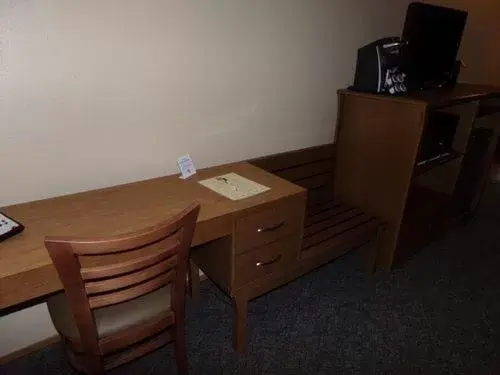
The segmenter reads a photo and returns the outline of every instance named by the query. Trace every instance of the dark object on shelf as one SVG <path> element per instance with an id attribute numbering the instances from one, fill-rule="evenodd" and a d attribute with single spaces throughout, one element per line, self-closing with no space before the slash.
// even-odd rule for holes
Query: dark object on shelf
<path id="1" fill-rule="evenodd" d="M 409 91 L 426 89 L 453 85 L 459 72 L 456 60 L 467 18 L 467 12 L 450 8 L 417 2 L 413 2 L 409 5 L 403 30 L 402 39 L 406 43 L 401 52 L 401 63 L 402 69 L 408 76 Z"/>
<path id="2" fill-rule="evenodd" d="M 489 116 L 500 112 L 500 105 L 496 104 L 485 104 L 487 105 L 482 105 L 478 108 L 478 112 L 476 117 L 480 117 Z"/>
<path id="3" fill-rule="evenodd" d="M 427 172 L 433 169 L 438 166 L 443 165 L 456 159 L 464 154 L 451 150 L 453 151 L 445 152 L 443 153 L 428 159 L 423 160 L 417 163 L 415 170 L 414 175 L 419 175 Z"/>
<path id="4" fill-rule="evenodd" d="M 462 60 L 456 60 L 450 73 L 447 82 L 445 82 L 445 86 L 453 86 L 457 83 L 459 75 L 460 75 L 461 69 L 464 65 Z"/>
<path id="5" fill-rule="evenodd" d="M 460 118 L 458 115 L 439 111 L 431 111 L 428 116 L 427 123 L 424 130 L 420 144 L 417 166 L 426 164 L 427 161 L 433 161 L 442 157 L 447 157 L 447 154 L 452 154 L 452 149 L 453 141 Z"/>
<path id="6" fill-rule="evenodd" d="M 400 71 L 400 50 L 403 44 L 399 37 L 390 37 L 377 40 L 359 49 L 357 55 L 357 62 L 353 88 L 352 89 L 357 91 L 393 95 L 402 95 L 406 93 L 406 75 Z"/>

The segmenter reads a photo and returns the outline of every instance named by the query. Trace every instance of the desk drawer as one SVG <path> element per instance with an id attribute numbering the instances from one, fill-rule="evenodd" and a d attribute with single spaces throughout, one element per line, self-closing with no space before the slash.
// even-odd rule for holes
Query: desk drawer
<path id="1" fill-rule="evenodd" d="M 272 242 L 288 234 L 295 233 L 300 233 L 303 225 L 304 203 L 300 197 L 293 197 L 277 202 L 273 207 L 244 217 L 237 220 L 235 226 L 235 253 L 238 254 L 259 246 Z"/>
<path id="2" fill-rule="evenodd" d="M 285 267 L 296 260 L 301 246 L 300 236 L 296 235 L 291 235 L 269 244 L 259 247 L 240 255 L 236 256 L 235 263 L 235 268 L 234 287 L 237 288 L 247 283 L 265 275 L 275 272 L 280 272 Z"/>

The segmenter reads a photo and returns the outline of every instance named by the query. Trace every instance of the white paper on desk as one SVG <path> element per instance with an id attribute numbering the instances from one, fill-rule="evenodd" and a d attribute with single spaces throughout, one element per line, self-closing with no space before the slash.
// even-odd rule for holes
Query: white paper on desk
<path id="1" fill-rule="evenodd" d="M 200 181 L 199 183 L 208 188 L 232 200 L 238 200 L 250 197 L 261 193 L 271 189 L 270 188 L 260 184 L 234 173 L 230 173 Z"/>

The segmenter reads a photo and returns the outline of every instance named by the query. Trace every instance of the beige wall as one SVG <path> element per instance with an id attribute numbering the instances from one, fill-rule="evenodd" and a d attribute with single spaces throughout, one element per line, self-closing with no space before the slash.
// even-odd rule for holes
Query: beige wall
<path id="1" fill-rule="evenodd" d="M 407 1 L 397 0 L 216 0 L 208 1 L 170 0 L 79 0 L 40 0 L 36 1 L 0 0 L 0 163 L 1 167 L 0 206 L 168 174 L 176 171 L 175 159 L 188 151 L 200 167 L 332 141 L 336 112 L 336 89 L 345 87 L 352 82 L 357 47 L 377 38 L 400 33 Z M 48 322 L 45 304 L 0 319 L 0 356 L 55 333 Z"/>
<path id="2" fill-rule="evenodd" d="M 69 1 L 60 0 L 24 1 L 0 1 L 2 22 L 0 41 L 2 48 L 0 96 L 0 121 L 3 133 L 0 139 L 0 161 L 15 157 L 15 162 L 2 170 L 2 179 L 10 183 L 1 186 L 0 205 L 36 199 L 175 172 L 175 158 L 189 151 L 199 166 L 203 166 L 327 142 L 332 138 L 335 115 L 335 89 L 351 84 L 356 47 L 380 35 L 399 33 L 405 6 L 398 0 L 373 1 L 323 0 L 240 1 L 222 0 L 201 2 L 153 0 Z"/>
<path id="3" fill-rule="evenodd" d="M 498 38 L 500 34 L 500 1 L 496 0 L 427 0 L 427 2 L 459 9 L 467 10 L 469 13 L 465 31 L 461 46 L 460 55 L 469 67 L 461 70 L 460 81 L 500 85 L 500 48 L 498 48 Z"/>

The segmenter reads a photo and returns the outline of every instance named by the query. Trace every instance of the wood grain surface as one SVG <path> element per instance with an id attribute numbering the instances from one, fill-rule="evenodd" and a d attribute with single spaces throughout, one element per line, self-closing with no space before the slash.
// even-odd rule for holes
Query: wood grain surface
<path id="1" fill-rule="evenodd" d="M 303 189 L 257 167 L 245 162 L 241 162 L 199 170 L 197 174 L 188 180 L 179 179 L 177 175 L 163 177 L 69 195 L 0 208 L 1 211 L 23 223 L 27 227 L 23 233 L 0 243 L 0 309 L 18 304 L 61 290 L 62 286 L 43 243 L 45 236 L 107 236 L 131 232 L 157 223 L 182 210 L 194 200 L 198 201 L 201 206 L 193 241 L 194 246 L 231 234 L 233 229 L 233 219 L 260 209 L 261 204 L 265 206 L 285 196 L 301 193 Z M 200 185 L 197 181 L 231 172 L 236 173 L 271 188 L 269 191 L 240 201 L 232 201 Z"/>

